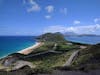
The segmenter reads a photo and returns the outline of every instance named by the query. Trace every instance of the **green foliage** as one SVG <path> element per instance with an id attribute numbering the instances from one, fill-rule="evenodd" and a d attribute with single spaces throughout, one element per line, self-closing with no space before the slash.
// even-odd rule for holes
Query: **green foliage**
<path id="1" fill-rule="evenodd" d="M 73 64 L 73 65 L 77 65 L 86 64 L 88 61 L 92 56 L 91 54 L 85 54 L 87 55 L 82 55 L 78 58 L 76 58 L 78 59 L 74 61 Z"/>
<path id="2" fill-rule="evenodd" d="M 51 50 L 52 50 L 52 49 L 54 45 L 54 43 L 52 42 L 45 42 L 44 45 L 34 50 L 31 54 L 34 54 L 46 51 Z"/>
<path id="3" fill-rule="evenodd" d="M 99 68 L 100 66 L 99 62 L 100 64 L 100 44 L 96 44 L 98 45 L 94 45 L 90 46 L 86 49 L 81 50 L 79 55 L 73 63 L 73 66 L 77 68 L 78 67 L 79 67 L 83 66 L 85 70 L 94 69 Z M 98 66 L 98 64 L 99 64 L 99 65 Z"/>
<path id="4" fill-rule="evenodd" d="M 38 66 L 34 69 L 35 74 L 36 73 L 51 73 L 53 71 L 50 67 L 49 69 L 48 66 L 42 65 Z"/>
<path id="5" fill-rule="evenodd" d="M 40 36 L 37 38 L 39 41 L 45 42 L 49 41 L 47 42 L 54 42 L 58 43 L 61 42 L 59 43 L 63 42 L 67 42 L 66 41 L 64 37 L 61 33 L 47 33 L 45 34 L 44 34 Z"/>
<path id="6" fill-rule="evenodd" d="M 62 44 L 58 44 L 56 51 L 67 51 L 71 50 L 78 49 L 78 47 L 74 45 L 70 45 Z"/>
<path id="7" fill-rule="evenodd" d="M 35 69 L 34 68 L 35 72 L 39 73 L 43 73 L 47 72 L 48 73 L 49 71 L 49 74 L 52 70 L 53 72 L 54 67 L 61 66 L 64 64 L 65 64 L 65 63 L 72 53 L 72 51 L 70 51 L 60 54 L 56 54 L 48 55 L 44 57 L 41 57 L 39 60 L 39 58 L 35 60 L 31 61 L 34 65 L 37 65 Z"/>

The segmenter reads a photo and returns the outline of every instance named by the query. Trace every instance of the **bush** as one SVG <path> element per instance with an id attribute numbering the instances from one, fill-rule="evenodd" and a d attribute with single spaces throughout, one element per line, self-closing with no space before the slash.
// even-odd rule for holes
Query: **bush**
<path id="1" fill-rule="evenodd" d="M 67 51 L 79 48 L 76 46 L 63 44 L 59 44 L 61 45 L 58 45 L 56 51 Z"/>
<path id="2" fill-rule="evenodd" d="M 46 66 L 41 65 L 41 66 L 36 67 L 34 70 L 35 73 L 50 73 L 54 70 L 50 68 L 49 68 Z"/>

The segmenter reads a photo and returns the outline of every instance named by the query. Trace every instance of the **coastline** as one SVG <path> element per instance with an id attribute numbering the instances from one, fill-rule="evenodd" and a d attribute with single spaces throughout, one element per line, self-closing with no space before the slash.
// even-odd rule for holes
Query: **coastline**
<path id="1" fill-rule="evenodd" d="M 19 51 L 17 52 L 21 54 L 27 55 L 33 51 L 35 49 L 43 45 L 43 42 L 36 42 L 34 45 L 27 48 L 23 49 Z"/>

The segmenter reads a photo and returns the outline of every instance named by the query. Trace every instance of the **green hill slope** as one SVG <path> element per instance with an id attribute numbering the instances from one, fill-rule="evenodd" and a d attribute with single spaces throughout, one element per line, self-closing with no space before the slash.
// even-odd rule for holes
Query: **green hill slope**
<path id="1" fill-rule="evenodd" d="M 58 33 L 49 33 L 43 34 L 37 37 L 39 38 L 36 38 L 40 41 L 45 42 L 58 42 L 56 43 L 61 42 L 66 42 L 66 41 L 64 37 L 61 33 L 57 32 Z"/>
<path id="2" fill-rule="evenodd" d="M 81 50 L 78 57 L 77 58 L 73 63 L 74 66 L 79 68 L 80 69 L 87 69 L 85 70 L 94 69 L 100 69 L 100 44 L 98 44 L 96 45 L 90 46 L 86 49 Z"/>

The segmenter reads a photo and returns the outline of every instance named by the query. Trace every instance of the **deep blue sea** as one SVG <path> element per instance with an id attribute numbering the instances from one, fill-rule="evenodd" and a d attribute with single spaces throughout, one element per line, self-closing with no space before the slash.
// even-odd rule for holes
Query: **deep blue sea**
<path id="1" fill-rule="evenodd" d="M 6 56 L 6 55 L 17 52 L 23 49 L 33 45 L 34 43 L 35 45 L 36 39 L 35 41 L 35 37 L 31 36 L 0 36 L 0 57 Z M 100 43 L 100 35 L 99 37 L 95 36 L 91 37 L 87 36 L 77 37 L 78 36 L 75 36 L 71 37 L 65 37 L 66 39 L 67 40 L 75 42 L 77 42 L 89 44 L 93 44 Z"/>
<path id="2" fill-rule="evenodd" d="M 85 44 L 93 44 L 91 45 L 95 44 L 100 43 L 100 36 L 72 36 L 68 37 L 65 37 L 67 41 L 68 40 L 73 42 L 77 42 Z"/>
<path id="3" fill-rule="evenodd" d="M 35 45 L 36 39 L 35 41 L 35 37 L 31 36 L 0 36 L 0 57 L 2 57 L 12 53 L 18 52 L 18 51 L 33 45 L 34 43 Z"/>

